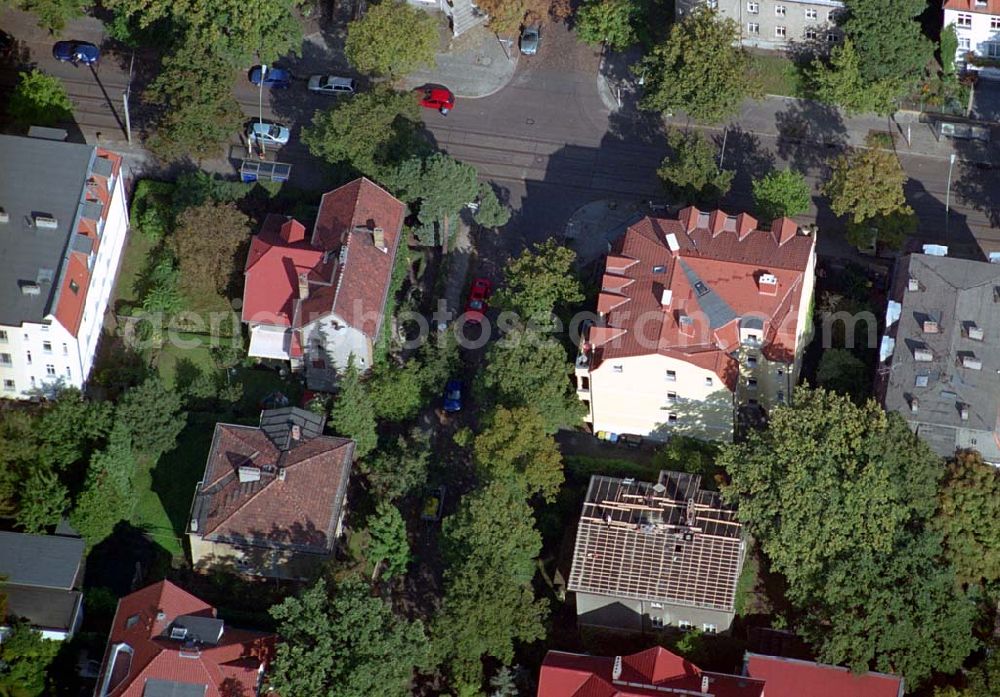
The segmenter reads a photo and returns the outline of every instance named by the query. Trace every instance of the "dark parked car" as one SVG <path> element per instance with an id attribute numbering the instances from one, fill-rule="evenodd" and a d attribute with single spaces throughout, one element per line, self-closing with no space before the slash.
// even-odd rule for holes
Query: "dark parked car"
<path id="1" fill-rule="evenodd" d="M 456 379 L 452 379 L 447 382 L 444 392 L 444 411 L 448 413 L 453 413 L 461 411 L 462 407 L 463 393 L 463 382 Z"/>
<path id="2" fill-rule="evenodd" d="M 57 60 L 65 62 L 70 62 L 75 65 L 81 63 L 89 65 L 97 62 L 100 56 L 99 48 L 92 43 L 79 41 L 61 41 L 54 44 L 52 52 L 53 57 Z"/>
<path id="3" fill-rule="evenodd" d="M 535 25 L 525 28 L 520 37 L 520 50 L 523 55 L 535 55 L 538 50 L 540 42 L 540 31 L 539 26 Z"/>
<path id="4" fill-rule="evenodd" d="M 249 74 L 250 81 L 255 85 L 261 85 L 263 71 L 263 86 L 278 89 L 283 89 L 287 88 L 291 85 L 292 79 L 291 73 L 285 69 L 272 67 L 265 68 L 259 65 L 253 67 Z"/>

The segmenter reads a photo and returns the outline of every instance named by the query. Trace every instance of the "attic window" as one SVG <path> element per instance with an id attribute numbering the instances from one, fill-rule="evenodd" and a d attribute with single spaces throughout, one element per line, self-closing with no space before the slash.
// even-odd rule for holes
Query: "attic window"
<path id="1" fill-rule="evenodd" d="M 653 267 L 652 272 L 655 274 L 661 274 L 666 272 L 666 266 L 661 265 L 657 265 Z"/>
<path id="2" fill-rule="evenodd" d="M 915 387 L 927 387 L 929 383 L 929 379 L 928 375 L 916 375 L 915 378 Z"/>
<path id="3" fill-rule="evenodd" d="M 187 628 L 183 627 L 172 627 L 170 634 L 170 638 L 173 640 L 179 640 L 183 641 L 187 636 L 188 632 Z"/>
<path id="4" fill-rule="evenodd" d="M 919 291 L 920 287 L 918 279 L 911 277 L 908 280 L 908 285 L 907 287 L 909 291 L 914 292 Z"/>
<path id="5" fill-rule="evenodd" d="M 698 281 L 694 284 L 694 288 L 696 292 L 698 297 L 702 297 L 708 294 L 710 290 L 702 281 Z"/>
<path id="6" fill-rule="evenodd" d="M 135 626 L 138 622 L 140 618 L 139 614 L 135 614 L 130 616 L 126 619 L 125 626 L 126 629 L 129 629 Z"/>
<path id="7" fill-rule="evenodd" d="M 71 279 L 69 285 L 70 290 L 74 294 L 78 294 L 79 290 L 79 285 L 76 281 Z"/>

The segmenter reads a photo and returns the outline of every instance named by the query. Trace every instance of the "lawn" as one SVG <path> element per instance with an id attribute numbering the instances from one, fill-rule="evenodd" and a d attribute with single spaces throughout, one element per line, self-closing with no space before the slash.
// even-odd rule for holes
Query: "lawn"
<path id="1" fill-rule="evenodd" d="M 141 462 L 134 482 L 138 498 L 131 522 L 141 529 L 176 558 L 184 556 L 183 539 L 196 485 L 204 472 L 205 462 L 214 430 L 214 423 L 192 423 L 181 432 L 175 449 L 164 455 L 155 463 Z"/>
<path id="2" fill-rule="evenodd" d="M 798 97 L 805 97 L 805 89 L 800 68 L 788 57 L 780 55 L 758 55 L 753 56 L 761 81 L 764 94 Z"/>
<path id="3" fill-rule="evenodd" d="M 166 386 L 176 389 L 178 369 L 182 372 L 196 368 L 201 374 L 214 371 L 216 367 L 208 345 L 208 337 L 204 337 L 205 346 L 189 347 L 181 347 L 165 342 L 159 353 L 157 361 L 157 369 L 161 379 Z M 190 382 L 191 376 L 186 376 L 186 381 Z M 182 378 L 182 383 L 186 382 Z"/>
<path id="4" fill-rule="evenodd" d="M 112 306 L 116 310 L 124 304 L 135 305 L 140 301 L 135 292 L 136 280 L 147 264 L 147 259 L 157 242 L 133 227 L 129 234 L 121 266 L 119 277 L 115 285 L 115 294 Z"/>

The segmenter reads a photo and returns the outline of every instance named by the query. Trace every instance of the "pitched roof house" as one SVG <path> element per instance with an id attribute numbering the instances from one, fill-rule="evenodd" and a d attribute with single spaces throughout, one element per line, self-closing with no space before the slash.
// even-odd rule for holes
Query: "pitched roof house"
<path id="1" fill-rule="evenodd" d="M 70 638 L 77 629 L 82 618 L 83 595 L 80 590 L 83 572 L 84 541 L 78 537 L 55 535 L 37 535 L 0 531 L 0 590 L 6 596 L 8 616 L 23 618 L 45 638 L 59 640 Z"/>
<path id="2" fill-rule="evenodd" d="M 684 628 L 695 627 L 710 633 L 726 631 L 733 620 L 736 586 L 746 554 L 742 526 L 735 517 L 735 509 L 723 502 L 719 493 L 701 489 L 701 476 L 663 470 L 655 484 L 595 475 L 591 478 L 577 530 L 573 559 L 567 588 L 575 593 L 579 623 L 637 632 L 656 630 L 669 626 Z"/>
<path id="3" fill-rule="evenodd" d="M 763 682 L 765 686 L 764 697 L 902 697 L 905 690 L 904 678 L 887 674 L 871 672 L 856 675 L 846 668 L 801 660 L 747 653 L 744 659 L 744 675 Z"/>
<path id="4" fill-rule="evenodd" d="M 592 656 L 553 651 L 547 653 L 542 665 L 537 692 L 537 697 L 650 697 L 668 695 L 704 695 L 708 697 L 765 697 L 764 685 L 762 681 L 739 676 L 703 671 L 685 659 L 661 647 L 655 647 L 632 655 L 611 657 Z"/>
<path id="5" fill-rule="evenodd" d="M 924 254 L 911 254 L 897 270 L 882 346 L 876 389 L 886 409 L 898 412 L 937 454 L 949 458 L 958 449 L 977 449 L 988 462 L 1000 463 L 1000 392 L 997 388 L 997 375 L 1000 370 L 1000 265 Z"/>
<path id="6" fill-rule="evenodd" d="M 797 379 L 801 356 L 812 326 L 809 310 L 814 288 L 815 234 L 787 218 L 777 219 L 765 230 L 749 214 L 729 215 L 721 211 L 703 212 L 688 206 L 674 219 L 646 217 L 628 228 L 607 257 L 596 309 L 600 319 L 586 333 L 576 365 L 577 394 L 588 407 L 587 420 L 595 432 L 627 433 L 662 439 L 675 432 L 716 440 L 731 440 L 735 408 L 754 405 L 766 408 L 785 401 Z"/>
<path id="7" fill-rule="evenodd" d="M 233 563 L 240 571 L 272 577 L 298 578 L 307 576 L 314 564 L 331 554 L 340 531 L 346 504 L 346 492 L 354 451 L 353 440 L 322 435 L 324 416 L 300 409 L 289 407 L 262 411 L 259 427 L 217 423 L 203 478 L 196 488 L 188 532 L 194 566 L 201 568 L 218 563 Z"/>
<path id="8" fill-rule="evenodd" d="M 242 318 L 251 330 L 250 356 L 290 360 L 294 369 L 304 368 L 311 389 L 330 388 L 337 368 L 343 367 L 353 353 L 362 370 L 371 365 L 374 345 L 380 336 L 393 269 L 400 240 L 406 205 L 365 177 L 323 195 L 312 235 L 307 239 L 305 227 L 295 219 L 269 214 L 251 246 L 246 263 Z"/>
<path id="9" fill-rule="evenodd" d="M 260 694 L 260 685 L 268 664 L 274 655 L 276 637 L 272 634 L 233 628 L 217 617 L 216 609 L 168 581 L 161 581 L 122 598 L 118 603 L 94 697 L 252 697 Z"/>

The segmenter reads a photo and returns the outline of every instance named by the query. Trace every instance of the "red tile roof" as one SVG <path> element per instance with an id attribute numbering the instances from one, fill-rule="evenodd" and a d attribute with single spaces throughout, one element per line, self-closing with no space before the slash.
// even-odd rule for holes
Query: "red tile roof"
<path id="1" fill-rule="evenodd" d="M 617 658 L 589 656 L 553 651 L 547 653 L 542 666 L 537 693 L 538 697 L 640 697 L 669 695 L 674 691 L 686 690 L 690 693 L 700 694 L 704 678 L 708 678 L 708 694 L 717 697 L 763 697 L 764 682 L 743 677 L 703 671 L 684 659 L 658 646 L 635 654 Z M 617 660 L 621 671 L 616 680 L 614 674 Z"/>
<path id="2" fill-rule="evenodd" d="M 405 205 L 368 179 L 362 178 L 323 195 L 311 239 L 306 241 L 302 225 L 290 218 L 269 215 L 251 245 L 245 268 L 245 284 L 242 313 L 242 321 L 277 326 L 298 328 L 333 313 L 374 340 L 380 329 L 405 213 Z M 309 291 L 305 298 L 300 297 L 298 277 L 305 273 Z M 384 248 L 375 247 L 374 231 L 377 227 L 383 230 Z"/>
<path id="3" fill-rule="evenodd" d="M 588 338 L 595 353 L 595 366 L 606 359 L 655 353 L 672 356 L 715 372 L 732 390 L 739 368 L 729 354 L 738 342 L 740 318 L 757 317 L 763 324 L 764 353 L 771 359 L 791 362 L 797 348 L 795 312 L 800 304 L 805 271 L 814 253 L 815 237 L 798 234 L 798 225 L 789 219 L 778 219 L 769 230 L 758 230 L 757 221 L 747 214 L 729 216 L 719 210 L 707 214 L 692 207 L 682 210 L 677 220 L 646 217 L 630 227 L 609 254 L 597 306 L 606 327 L 592 326 Z M 778 278 L 773 292 L 762 289 L 759 278 L 766 272 Z M 680 328 L 683 316 L 692 321 L 690 333 Z"/>
<path id="4" fill-rule="evenodd" d="M 943 9 L 974 12 L 996 15 L 1000 15 L 1000 0 L 987 0 L 986 5 L 981 5 L 977 4 L 977 0 L 944 0 Z"/>
<path id="5" fill-rule="evenodd" d="M 355 444 L 349 439 L 325 436 L 306 439 L 287 450 L 280 450 L 260 428 L 220 423 L 216 427 L 203 478 L 195 496 L 194 517 L 198 522 L 196 534 L 212 540 L 280 547 L 322 554 L 329 552 L 333 545 L 347 486 Z M 240 481 L 239 468 L 248 465 L 260 469 L 257 481 Z"/>
<path id="6" fill-rule="evenodd" d="M 214 608 L 168 581 L 162 581 L 120 599 L 114 619 L 98 683 L 99 691 L 108 679 L 107 691 L 96 693 L 101 697 L 141 697 L 148 680 L 162 680 L 205 685 L 205 697 L 230 697 L 235 694 L 255 695 L 261 668 L 269 663 L 274 654 L 276 637 L 272 634 L 224 627 L 217 643 L 185 644 L 181 641 L 170 639 L 170 627 L 177 618 L 191 615 L 206 618 L 216 618 L 216 612 Z M 113 662 L 114 670 L 109 679 L 108 673 L 113 646 L 126 643 L 133 651 L 130 662 L 123 653 Z"/>
<path id="7" fill-rule="evenodd" d="M 902 678 L 885 674 L 870 672 L 859 675 L 851 673 L 847 668 L 821 664 L 807 661 L 747 653 L 744 671 L 748 676 L 765 681 L 766 697 L 902 697 L 905 685 Z"/>

